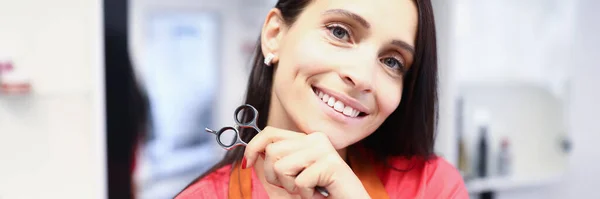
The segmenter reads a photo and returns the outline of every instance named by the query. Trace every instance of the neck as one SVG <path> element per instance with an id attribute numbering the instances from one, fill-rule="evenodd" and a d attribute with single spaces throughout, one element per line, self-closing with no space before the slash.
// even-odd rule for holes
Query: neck
<path id="1" fill-rule="evenodd" d="M 271 97 L 267 121 L 267 126 L 270 126 L 282 129 L 299 132 L 305 133 L 307 132 L 304 132 L 296 125 L 283 108 L 280 102 L 277 97 L 273 94 L 272 93 Z"/>

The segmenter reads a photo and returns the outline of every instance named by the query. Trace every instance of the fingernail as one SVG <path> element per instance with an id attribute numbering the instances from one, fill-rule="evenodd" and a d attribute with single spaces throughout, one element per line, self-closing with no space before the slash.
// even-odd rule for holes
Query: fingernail
<path id="1" fill-rule="evenodd" d="M 245 157 L 244 156 L 241 165 L 242 163 L 242 169 L 246 169 L 247 165 L 246 166 L 247 162 L 247 161 Z"/>

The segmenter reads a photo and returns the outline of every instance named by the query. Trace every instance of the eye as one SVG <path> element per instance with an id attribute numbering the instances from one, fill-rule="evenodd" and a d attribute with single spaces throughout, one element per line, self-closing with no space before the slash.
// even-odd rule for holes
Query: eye
<path id="1" fill-rule="evenodd" d="M 349 43 L 350 39 L 350 32 L 340 24 L 331 24 L 326 27 L 329 31 L 332 36 L 339 40 L 348 41 Z"/>
<path id="2" fill-rule="evenodd" d="M 381 62 L 387 66 L 395 70 L 403 71 L 403 66 L 402 62 L 395 58 L 391 57 L 389 57 L 381 59 Z"/>

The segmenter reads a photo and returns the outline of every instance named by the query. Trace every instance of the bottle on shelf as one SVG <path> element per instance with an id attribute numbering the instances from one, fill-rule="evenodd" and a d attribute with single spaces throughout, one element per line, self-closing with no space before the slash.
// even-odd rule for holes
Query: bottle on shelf
<path id="1" fill-rule="evenodd" d="M 512 158 L 512 154 L 510 148 L 510 144 L 508 138 L 504 138 L 501 142 L 500 148 L 498 156 L 498 175 L 501 176 L 506 176 L 510 175 L 511 169 Z"/>
<path id="2" fill-rule="evenodd" d="M 458 169 L 461 174 L 466 181 L 473 176 L 470 169 L 470 163 L 468 151 L 469 151 L 466 145 L 466 142 L 464 134 L 463 121 L 463 115 L 464 99 L 458 98 L 456 106 L 457 110 L 456 125 L 457 134 L 458 154 Z"/>
<path id="3" fill-rule="evenodd" d="M 489 146 L 488 142 L 490 123 L 490 117 L 488 111 L 481 109 L 477 109 L 474 114 L 474 121 L 478 131 L 479 137 L 477 143 L 477 154 L 476 165 L 477 177 L 481 178 L 485 178 L 489 176 L 488 169 Z"/>
<path id="4" fill-rule="evenodd" d="M 487 127 L 483 126 L 479 126 L 479 132 L 480 136 L 477 145 L 478 152 L 477 165 L 477 171 L 478 177 L 483 178 L 487 177 L 488 174 L 487 169 L 488 166 L 487 161 L 488 153 L 487 132 Z"/>
<path id="5" fill-rule="evenodd" d="M 458 168 L 463 178 L 470 178 L 471 173 L 469 165 L 469 160 L 467 152 L 468 150 L 467 151 L 465 140 L 461 137 L 460 139 L 459 137 L 459 142 L 458 146 L 459 152 L 458 157 L 459 155 L 458 162 Z"/>

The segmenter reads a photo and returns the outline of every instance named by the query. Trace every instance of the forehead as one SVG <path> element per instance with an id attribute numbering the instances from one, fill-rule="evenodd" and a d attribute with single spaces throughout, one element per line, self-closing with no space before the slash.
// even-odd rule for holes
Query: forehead
<path id="1" fill-rule="evenodd" d="M 333 9 L 341 9 L 349 11 L 358 15 L 365 19 L 371 25 L 370 30 L 374 35 L 392 39 L 399 39 L 413 45 L 415 40 L 418 20 L 418 12 L 414 0 L 314 0 L 306 9 L 304 14 L 308 14 L 320 18 L 325 11 Z"/>

